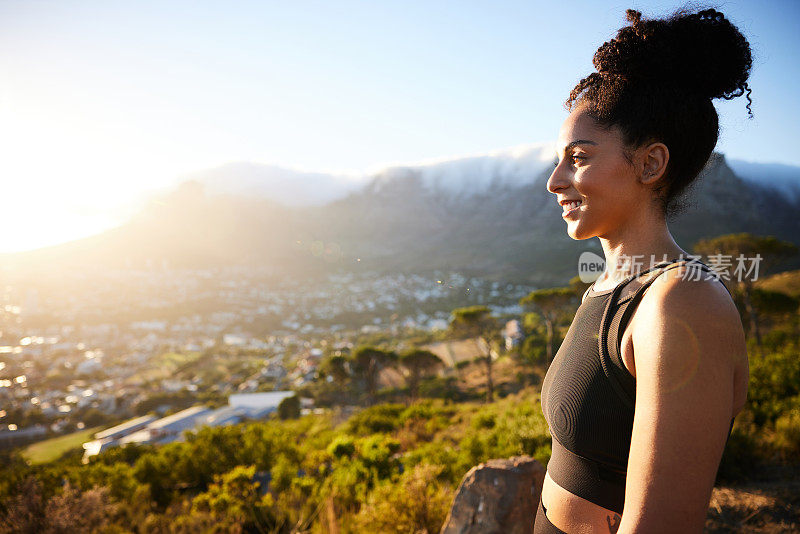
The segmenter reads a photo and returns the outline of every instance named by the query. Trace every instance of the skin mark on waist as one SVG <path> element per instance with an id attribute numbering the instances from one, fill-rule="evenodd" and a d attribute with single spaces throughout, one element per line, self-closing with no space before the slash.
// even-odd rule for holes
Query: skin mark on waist
<path id="1" fill-rule="evenodd" d="M 621 522 L 621 514 L 611 510 L 603 508 L 574 494 L 563 488 L 554 481 L 547 471 L 542 490 L 542 505 L 549 520 L 557 527 L 568 532 L 606 532 L 606 527 L 609 533 L 614 534 L 618 532 Z"/>
<path id="2" fill-rule="evenodd" d="M 608 527 L 611 534 L 615 534 L 618 530 L 621 522 L 621 517 L 617 514 L 613 514 L 613 523 L 612 520 L 612 516 L 610 515 L 606 517 Z"/>

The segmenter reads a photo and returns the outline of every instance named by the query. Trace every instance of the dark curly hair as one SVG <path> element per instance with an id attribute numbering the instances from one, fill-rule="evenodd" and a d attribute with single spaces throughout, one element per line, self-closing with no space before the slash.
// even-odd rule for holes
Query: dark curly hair
<path id="1" fill-rule="evenodd" d="M 666 217 L 671 218 L 685 208 L 678 200 L 703 169 L 717 142 L 719 131 L 718 115 L 711 101 L 715 98 L 730 99 L 747 94 L 747 110 L 752 119 L 750 91 L 747 82 L 752 65 L 751 51 L 747 40 L 737 28 L 718 11 L 709 9 L 693 13 L 682 9 L 666 19 L 643 19 L 640 12 L 630 9 L 626 13 L 629 24 L 619 30 L 617 36 L 599 47 L 594 56 L 593 63 L 597 71 L 579 81 L 570 94 L 565 106 L 571 110 L 580 104 L 603 127 L 619 127 L 628 148 L 636 148 L 650 142 L 662 142 L 668 147 L 670 156 L 665 174 L 655 192 Z"/>

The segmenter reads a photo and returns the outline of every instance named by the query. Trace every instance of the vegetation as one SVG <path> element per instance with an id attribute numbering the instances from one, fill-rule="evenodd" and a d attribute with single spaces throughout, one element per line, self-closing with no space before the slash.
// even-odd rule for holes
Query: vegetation
<path id="1" fill-rule="evenodd" d="M 486 306 L 479 305 L 455 309 L 452 313 L 449 329 L 452 334 L 457 337 L 468 338 L 473 337 L 478 339 L 483 348 L 484 354 L 481 359 L 485 365 L 486 379 L 486 401 L 491 403 L 494 399 L 494 388 L 492 366 L 498 342 L 498 337 L 499 326 L 496 319 L 491 314 L 491 310 Z"/>
<path id="2" fill-rule="evenodd" d="M 760 258 L 759 265 L 759 277 L 771 272 L 784 261 L 796 254 L 799 248 L 793 244 L 782 241 L 772 236 L 758 236 L 746 233 L 722 235 L 712 239 L 698 241 L 694 247 L 694 252 L 709 257 L 713 264 L 723 268 L 730 267 L 730 261 L 736 261 L 739 257 L 748 258 Z M 756 345 L 759 350 L 763 348 L 762 343 L 758 311 L 753 304 L 753 288 L 756 281 L 753 276 L 746 272 L 739 276 L 735 273 L 737 266 L 734 266 L 733 272 L 729 273 L 732 282 L 736 285 L 746 312 L 746 319 L 749 326 L 749 334 L 756 339 Z"/>
<path id="3" fill-rule="evenodd" d="M 84 466 L 74 453 L 46 465 L 27 465 L 17 454 L 9 457 L 0 479 L 0 502 L 7 503 L 3 518 L 33 517 L 29 512 L 46 508 L 54 501 L 59 506 L 38 518 L 38 528 L 45 532 L 51 525 L 73 520 L 90 500 L 94 508 L 90 528 L 114 525 L 117 532 L 197 532 L 213 527 L 221 532 L 326 532 L 335 524 L 340 532 L 407 532 L 440 529 L 459 480 L 474 465 L 494 457 L 532 454 L 544 463 L 549 457 L 549 438 L 535 389 L 530 388 L 491 404 L 473 403 L 452 404 L 442 400 L 422 400 L 411 405 L 381 404 L 364 409 L 337 425 L 337 411 L 290 420 L 279 420 L 205 429 L 187 435 L 186 441 L 157 447 L 133 446 L 107 450 Z M 397 512 L 387 515 L 390 505 Z"/>
<path id="4" fill-rule="evenodd" d="M 520 304 L 526 308 L 532 308 L 538 311 L 544 322 L 546 329 L 546 358 L 548 363 L 551 362 L 554 356 L 553 344 L 555 336 L 556 326 L 566 310 L 574 308 L 576 300 L 575 290 L 572 288 L 553 288 L 537 290 L 532 292 L 527 296 L 520 300 Z"/>
<path id="5" fill-rule="evenodd" d="M 438 356 L 426 350 L 416 349 L 411 349 L 400 355 L 400 361 L 401 365 L 406 371 L 408 375 L 407 380 L 409 387 L 412 401 L 418 397 L 419 387 L 420 381 L 432 372 L 443 365 L 443 363 Z"/>
<path id="6" fill-rule="evenodd" d="M 0 458 L 0 532 L 112 532 L 116 533 L 265 532 L 273 533 L 434 532 L 440 529 L 459 482 L 470 468 L 489 459 L 528 454 L 545 464 L 550 457 L 550 438 L 539 402 L 539 382 L 585 287 L 573 282 L 570 287 L 540 291 L 523 301 L 532 309 L 522 317 L 526 342 L 493 360 L 490 349 L 500 352 L 499 322 L 486 307 L 460 308 L 452 316 L 450 336 L 480 336 L 488 347 L 486 356 L 434 377 L 441 364 L 435 355 L 412 346 L 397 353 L 385 343 L 326 354 L 320 365 L 315 383 L 282 403 L 277 418 L 186 433 L 186 440 L 158 447 L 135 445 L 109 449 L 82 465 L 79 444 L 97 429 L 40 444 L 37 453 L 2 452 Z M 717 477 L 721 483 L 744 483 L 796 471 L 800 448 L 800 321 L 797 296 L 774 285 L 733 286 L 732 292 L 745 324 L 758 324 L 749 335 L 750 373 L 748 404 L 735 421 Z M 379 377 L 384 370 L 404 368 L 407 386 L 381 389 Z M 326 413 L 300 417 L 300 396 L 311 396 Z M 516 382 L 514 389 L 505 388 L 510 374 Z"/>

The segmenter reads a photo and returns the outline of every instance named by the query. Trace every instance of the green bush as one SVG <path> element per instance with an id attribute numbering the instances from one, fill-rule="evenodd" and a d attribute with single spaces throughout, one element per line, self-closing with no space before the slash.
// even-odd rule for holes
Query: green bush
<path id="1" fill-rule="evenodd" d="M 352 457 L 355 452 L 355 444 L 353 438 L 349 436 L 337 436 L 328 448 L 329 453 L 335 458 Z"/>
<path id="2" fill-rule="evenodd" d="M 395 430 L 401 426 L 400 415 L 405 409 L 405 406 L 401 404 L 382 404 L 367 408 L 353 415 L 348 421 L 346 427 L 348 433 L 360 436 L 367 435 L 379 432 L 390 432 Z"/>
<path id="3" fill-rule="evenodd" d="M 800 347 L 796 341 L 784 345 L 773 350 L 765 351 L 761 355 L 755 350 L 750 350 L 750 379 L 748 395 L 748 402 L 753 411 L 756 425 L 773 424 L 778 417 L 792 409 L 796 409 L 798 404 L 794 399 L 800 396 L 800 359 L 798 355 Z"/>
<path id="4" fill-rule="evenodd" d="M 736 417 L 722 457 L 717 476 L 717 481 L 728 483 L 747 480 L 754 474 L 764 458 L 765 450 L 765 445 L 759 435 L 759 431 L 753 421 L 753 412 L 746 410 Z"/>
<path id="5" fill-rule="evenodd" d="M 490 429 L 494 428 L 496 424 L 496 420 L 493 414 L 487 413 L 479 413 L 473 418 L 471 426 L 477 430 L 486 429 Z"/>
<path id="6" fill-rule="evenodd" d="M 784 459 L 789 459 L 796 460 L 799 453 L 800 455 L 800 411 L 796 408 L 780 416 L 775 423 L 775 434 L 774 443 L 777 449 Z"/>
<path id="7" fill-rule="evenodd" d="M 439 532 L 446 518 L 453 495 L 453 491 L 447 484 L 442 484 L 438 478 L 442 471 L 442 467 L 426 464 L 421 464 L 404 473 L 398 482 L 393 484 L 386 483 L 379 486 L 370 494 L 368 500 L 354 519 L 353 532 L 383 534 L 395 534 L 430 532 Z"/>
<path id="8" fill-rule="evenodd" d="M 419 389 L 419 396 L 434 399 L 447 399 L 456 402 L 464 401 L 465 396 L 458 387 L 458 379 L 454 376 L 450 376 L 442 377 L 437 376 L 433 377 L 427 377 L 420 382 Z"/>

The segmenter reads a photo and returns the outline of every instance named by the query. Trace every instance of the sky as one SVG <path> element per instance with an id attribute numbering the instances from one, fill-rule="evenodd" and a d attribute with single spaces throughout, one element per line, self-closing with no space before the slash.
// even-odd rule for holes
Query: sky
<path id="1" fill-rule="evenodd" d="M 386 165 L 474 154 L 527 143 L 553 141 L 566 114 L 563 103 L 575 82 L 592 71 L 591 59 L 595 49 L 624 25 L 625 8 L 637 8 L 646 16 L 666 15 L 683 4 L 671 2 L 525 1 L 238 1 L 0 0 L 0 182 L 2 189 L 0 252 L 30 249 L 88 235 L 125 221 L 150 194 L 171 188 L 189 173 L 240 160 L 299 169 L 361 175 Z M 747 35 L 755 58 L 751 80 L 754 119 L 748 119 L 743 98 L 718 103 L 722 131 L 717 148 L 731 158 L 796 165 L 795 126 L 799 119 L 800 45 L 800 2 L 734 0 L 714 4 Z"/>

